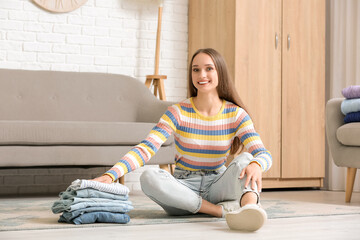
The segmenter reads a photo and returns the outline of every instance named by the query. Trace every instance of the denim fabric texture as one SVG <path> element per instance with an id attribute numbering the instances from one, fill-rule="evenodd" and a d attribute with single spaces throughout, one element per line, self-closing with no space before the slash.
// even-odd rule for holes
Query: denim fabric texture
<path id="1" fill-rule="evenodd" d="M 77 218 L 77 217 L 86 213 L 97 212 L 117 213 L 126 213 L 132 210 L 134 208 L 132 207 L 125 208 L 113 207 L 88 207 L 90 208 L 81 209 L 69 212 L 68 211 L 64 211 L 60 217 L 61 220 L 62 218 L 62 222 L 65 222 L 72 223 L 73 219 Z"/>
<path id="2" fill-rule="evenodd" d="M 124 224 L 129 222 L 130 221 L 130 217 L 126 214 L 122 213 L 102 212 L 88 212 L 90 213 L 85 213 L 73 219 L 70 223 L 73 223 L 77 225 L 81 224 L 102 223 L 115 223 Z M 69 222 L 61 218 L 60 217 L 59 222 L 65 222 L 69 223 Z"/>
<path id="3" fill-rule="evenodd" d="M 128 200 L 128 195 L 118 195 L 110 193 L 102 192 L 98 190 L 89 188 L 85 189 L 73 190 L 70 188 L 69 188 L 65 191 L 60 193 L 59 196 L 62 199 L 71 199 L 76 197 L 81 198 L 103 198 L 116 200 L 120 200 L 124 201 Z"/>
<path id="4" fill-rule="evenodd" d="M 239 179 L 241 171 L 250 163 L 253 157 L 250 153 L 242 153 L 231 162 L 227 168 L 223 167 L 215 171 L 190 171 L 176 168 L 173 176 L 169 173 L 161 169 L 148 169 L 141 175 L 140 180 L 141 186 L 144 193 L 163 208 L 169 215 L 185 215 L 197 213 L 201 207 L 202 199 L 206 200 L 214 204 L 225 201 L 235 200 L 239 201 L 243 194 L 250 191 L 254 192 L 259 196 L 256 185 L 254 190 L 249 187 L 245 188 L 246 177 Z"/>
<path id="5" fill-rule="evenodd" d="M 129 201 L 121 201 L 108 199 L 98 198 L 76 198 L 73 200 L 61 200 L 55 201 L 52 207 L 53 214 L 54 213 L 59 213 L 65 211 L 73 211 L 85 208 L 94 207 L 116 207 L 125 209 L 132 208 L 132 203 Z"/>
<path id="6" fill-rule="evenodd" d="M 127 187 L 119 183 L 113 184 L 108 184 L 87 180 L 80 180 L 78 179 L 71 184 L 65 191 L 59 194 L 60 199 L 54 202 L 52 208 L 53 213 L 62 213 L 58 221 L 61 222 L 76 224 L 86 224 L 99 222 L 108 223 L 127 223 L 130 221 L 130 217 L 126 213 L 133 209 L 132 203 L 128 199 L 128 194 L 129 192 Z"/>

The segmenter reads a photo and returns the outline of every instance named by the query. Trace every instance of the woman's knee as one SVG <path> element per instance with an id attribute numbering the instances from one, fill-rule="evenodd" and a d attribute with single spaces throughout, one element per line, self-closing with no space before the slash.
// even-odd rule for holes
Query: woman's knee
<path id="1" fill-rule="evenodd" d="M 243 169 L 247 167 L 253 158 L 253 156 L 249 153 L 245 152 L 237 156 L 229 165 L 226 170 L 226 173 L 229 174 L 233 175 L 237 179 L 240 175 Z"/>
<path id="2" fill-rule="evenodd" d="M 155 171 L 155 169 L 151 168 L 146 169 L 141 175 L 140 178 L 140 183 L 142 184 L 147 182 L 153 178 L 154 178 L 155 174 L 156 176 Z"/>
<path id="3" fill-rule="evenodd" d="M 168 179 L 172 176 L 166 171 L 161 169 L 155 168 L 148 168 L 141 174 L 140 179 L 140 184 L 142 189 L 145 194 L 156 191 L 161 191 L 162 187 L 160 186 L 164 185 L 161 183 L 166 179 Z"/>
<path id="4" fill-rule="evenodd" d="M 182 215 L 192 213 L 196 213 L 199 209 L 201 205 L 201 198 L 198 194 L 194 193 L 191 189 L 180 182 L 176 179 L 168 172 L 164 170 L 155 168 L 149 168 L 141 175 L 140 179 L 141 187 L 144 193 L 161 206 L 171 215 Z"/>
<path id="5" fill-rule="evenodd" d="M 242 169 L 249 165 L 249 164 L 253 158 L 253 157 L 250 153 L 246 152 L 239 154 L 233 161 L 232 161 L 228 167 L 231 167 L 229 166 L 234 165 L 241 169 Z"/>

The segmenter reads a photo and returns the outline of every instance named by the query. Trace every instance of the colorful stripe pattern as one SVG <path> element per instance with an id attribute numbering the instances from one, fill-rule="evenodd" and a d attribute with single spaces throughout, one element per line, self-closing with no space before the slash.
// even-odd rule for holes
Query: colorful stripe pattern
<path id="1" fill-rule="evenodd" d="M 267 171 L 271 167 L 272 159 L 270 152 L 266 150 L 261 140 L 259 135 L 255 130 L 252 122 L 249 116 L 243 109 L 232 103 L 224 101 L 222 108 L 217 115 L 209 117 L 203 115 L 196 110 L 191 98 L 172 106 L 171 106 L 161 118 L 157 125 L 153 128 L 145 140 L 133 148 L 117 163 L 109 170 L 106 174 L 112 177 L 114 180 L 133 170 L 142 166 L 155 154 L 170 135 L 174 133 L 176 150 L 175 161 L 176 166 L 184 169 L 193 171 L 204 170 L 216 170 L 220 168 L 224 165 L 229 154 L 232 142 L 235 137 L 239 137 L 246 148 L 254 157 L 253 161 L 256 161 L 261 166 L 263 171 Z"/>

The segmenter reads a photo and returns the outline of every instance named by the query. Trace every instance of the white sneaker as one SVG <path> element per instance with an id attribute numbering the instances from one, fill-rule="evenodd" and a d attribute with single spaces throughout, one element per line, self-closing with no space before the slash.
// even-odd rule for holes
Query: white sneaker
<path id="1" fill-rule="evenodd" d="M 216 205 L 218 205 L 222 206 L 223 210 L 223 215 L 222 213 L 223 217 L 222 215 L 223 219 L 225 217 L 227 213 L 239 210 L 240 208 L 239 200 L 233 200 L 231 201 L 227 201 L 221 202 Z"/>
<path id="2" fill-rule="evenodd" d="M 267 218 L 267 214 L 266 213 L 259 205 L 255 204 L 249 204 L 236 211 L 230 212 L 226 214 L 225 218 L 228 225 L 230 229 L 234 230 L 249 231 L 255 231 L 261 228 L 265 222 Z"/>

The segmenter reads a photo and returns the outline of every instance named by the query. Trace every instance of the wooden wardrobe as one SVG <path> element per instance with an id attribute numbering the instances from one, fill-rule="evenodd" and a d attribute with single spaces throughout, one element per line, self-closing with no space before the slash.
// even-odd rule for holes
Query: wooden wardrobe
<path id="1" fill-rule="evenodd" d="M 322 187 L 325 173 L 325 122 L 324 118 L 325 108 L 325 0 L 189 0 L 189 60 L 196 49 L 210 47 L 216 49 L 225 57 L 237 90 L 245 104 L 266 147 L 271 151 L 273 158 L 273 167 L 263 175 L 263 184 L 265 188 L 312 187 Z"/>

